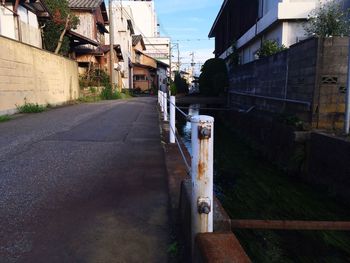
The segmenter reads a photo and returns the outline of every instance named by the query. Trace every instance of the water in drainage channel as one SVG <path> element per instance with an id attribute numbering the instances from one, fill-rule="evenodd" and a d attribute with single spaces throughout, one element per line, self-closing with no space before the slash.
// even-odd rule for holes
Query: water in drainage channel
<path id="1" fill-rule="evenodd" d="M 235 128 L 232 123 L 226 123 L 222 122 L 223 113 L 200 110 L 200 105 L 190 105 L 187 112 L 192 116 L 200 114 L 215 116 L 214 171 L 215 192 L 231 218 L 236 219 L 302 220 L 345 220 L 350 221 L 350 210 L 348 206 L 340 204 L 331 198 L 324 195 L 322 191 L 289 177 L 275 166 L 266 160 L 250 147 L 249 143 L 243 138 L 234 133 Z M 350 262 L 350 233 L 339 231 L 287 231 L 253 230 L 237 230 L 235 233 L 244 247 L 253 262 L 263 263 L 304 262 L 324 262 L 331 263 Z M 190 123 L 178 114 L 177 127 L 181 137 L 188 150 L 191 151 L 190 136 L 191 138 Z"/>

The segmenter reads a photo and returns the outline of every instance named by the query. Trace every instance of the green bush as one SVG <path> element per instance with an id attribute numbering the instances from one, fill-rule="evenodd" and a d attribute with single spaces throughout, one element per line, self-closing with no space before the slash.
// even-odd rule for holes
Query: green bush
<path id="1" fill-rule="evenodd" d="M 46 107 L 42 106 L 37 103 L 27 103 L 25 100 L 25 104 L 21 106 L 19 106 L 17 105 L 18 112 L 21 113 L 39 113 L 45 111 Z"/>
<path id="2" fill-rule="evenodd" d="M 49 10 L 52 15 L 52 19 L 45 22 L 45 25 L 43 25 L 43 36 L 44 48 L 49 51 L 54 52 L 58 46 L 59 40 L 61 33 L 65 30 L 76 29 L 80 22 L 79 17 L 74 14 L 69 7 L 69 0 L 46 0 L 45 2 Z M 64 36 L 61 48 L 60 47 L 59 53 L 63 55 L 68 56 L 70 49 L 70 41 L 68 37 Z M 67 20 L 69 22 L 66 27 Z"/>
<path id="3" fill-rule="evenodd" d="M 232 66 L 236 66 L 240 64 L 240 60 L 239 49 L 238 51 L 236 40 L 231 46 L 232 52 L 228 57 L 229 64 Z"/>
<path id="4" fill-rule="evenodd" d="M 110 84 L 110 80 L 109 76 L 105 71 L 98 69 L 94 69 L 89 72 L 85 73 L 85 74 L 80 76 L 79 81 L 80 88 L 93 87 L 105 86 Z"/>
<path id="5" fill-rule="evenodd" d="M 261 47 L 258 51 L 257 54 L 259 58 L 262 58 L 270 56 L 287 49 L 284 45 L 279 46 L 279 44 L 274 40 L 264 40 Z"/>
<path id="6" fill-rule="evenodd" d="M 349 9 L 343 11 L 340 4 L 335 2 L 336 1 L 332 1 L 324 4 L 321 4 L 319 8 L 315 9 L 308 17 L 308 21 L 305 25 L 305 30 L 309 36 L 325 37 L 340 36 L 349 36 L 350 24 L 349 16 L 350 12 Z"/>
<path id="7" fill-rule="evenodd" d="M 108 82 L 108 85 L 104 85 L 106 86 L 102 89 L 100 96 L 102 100 L 112 100 L 121 99 L 122 97 L 120 93 L 112 89 L 111 85 Z"/>
<path id="8" fill-rule="evenodd" d="M 183 78 L 182 78 L 180 73 L 176 71 L 174 79 L 174 83 L 176 88 L 176 92 L 180 94 L 188 94 L 189 90 L 189 87 L 187 81 Z"/>
<path id="9" fill-rule="evenodd" d="M 199 79 L 199 87 L 201 95 L 210 96 L 217 96 L 221 93 L 225 92 L 225 90 L 228 86 L 228 74 L 226 64 L 224 60 L 219 58 L 214 58 L 206 61 L 201 70 L 201 73 Z"/>
<path id="10" fill-rule="evenodd" d="M 1 116 L 0 117 L 0 122 L 5 122 L 11 120 L 11 117 L 7 115 L 3 115 Z"/>
<path id="11" fill-rule="evenodd" d="M 175 96 L 177 93 L 177 89 L 175 83 L 171 81 L 170 86 L 170 91 L 172 96 Z"/>

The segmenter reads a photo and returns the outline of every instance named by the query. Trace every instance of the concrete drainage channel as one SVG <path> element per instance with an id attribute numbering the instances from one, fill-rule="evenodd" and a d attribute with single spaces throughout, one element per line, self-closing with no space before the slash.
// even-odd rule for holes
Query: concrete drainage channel
<path id="1" fill-rule="evenodd" d="M 229 262 L 242 263 L 251 262 L 244 250 L 235 236 L 231 231 L 231 223 L 230 219 L 220 203 L 213 194 L 213 132 L 214 118 L 207 116 L 186 117 L 191 120 L 192 128 L 192 141 L 193 157 L 192 159 L 186 148 L 181 141 L 176 135 L 175 120 L 175 113 L 177 109 L 182 115 L 185 113 L 175 106 L 175 98 L 171 97 L 168 101 L 166 94 L 160 91 L 158 97 L 161 128 L 168 176 L 169 191 L 172 222 L 178 240 L 181 244 L 182 249 L 178 259 L 181 262 Z M 169 100 L 170 108 L 170 120 L 168 123 L 168 112 L 167 105 Z"/>

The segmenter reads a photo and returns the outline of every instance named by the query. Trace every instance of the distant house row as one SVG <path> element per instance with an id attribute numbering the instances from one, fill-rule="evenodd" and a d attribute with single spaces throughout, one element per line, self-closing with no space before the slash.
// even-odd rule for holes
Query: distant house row
<path id="1" fill-rule="evenodd" d="M 113 51 L 114 55 L 113 68 L 117 76 L 114 82 L 119 89 L 136 89 L 140 91 L 149 91 L 155 88 L 165 88 L 167 83 L 168 67 L 166 60 L 170 58 L 168 53 L 169 40 L 155 35 L 151 35 L 159 45 L 154 51 L 153 45 L 147 45 L 144 40 L 146 36 L 139 30 L 138 35 L 135 31 L 136 26 L 131 6 L 114 6 L 115 43 Z M 83 76 L 97 69 L 109 73 L 110 64 L 109 25 L 109 17 L 107 8 L 104 0 L 69 0 L 69 6 L 75 15 L 79 17 L 80 23 L 76 29 L 67 31 L 66 35 L 70 41 L 69 57 L 77 61 L 79 68 L 79 74 Z M 45 23 L 53 18 L 44 0 L 8 0 L 0 2 L 0 35 L 40 48 L 45 49 L 43 38 Z M 141 1 L 136 6 L 140 12 L 144 9 L 145 13 L 153 14 L 154 10 Z M 149 27 L 156 28 L 157 24 L 152 23 Z M 159 49 L 164 50 L 159 53 Z"/>

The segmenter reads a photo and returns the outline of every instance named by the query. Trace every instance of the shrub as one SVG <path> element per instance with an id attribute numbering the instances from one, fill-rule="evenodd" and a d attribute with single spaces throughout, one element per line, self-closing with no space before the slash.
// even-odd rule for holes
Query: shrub
<path id="1" fill-rule="evenodd" d="M 17 104 L 17 108 L 19 112 L 20 113 L 39 113 L 45 111 L 46 107 L 42 106 L 37 103 L 27 103 L 27 101 L 25 101 L 25 104 L 21 106 L 18 106 Z"/>
<path id="2" fill-rule="evenodd" d="M 3 115 L 1 116 L 0 117 L 0 122 L 5 122 L 11 120 L 11 117 L 7 115 Z"/>
<path id="3" fill-rule="evenodd" d="M 232 53 L 228 56 L 228 61 L 230 66 L 236 66 L 240 64 L 240 57 L 239 52 L 237 46 L 237 42 L 235 41 L 231 46 Z"/>
<path id="4" fill-rule="evenodd" d="M 279 44 L 274 40 L 266 40 L 264 41 L 263 42 L 261 48 L 258 50 L 257 55 L 260 58 L 262 58 L 270 56 L 287 49 L 284 45 L 279 46 Z"/>
<path id="5" fill-rule="evenodd" d="M 105 71 L 98 69 L 94 69 L 89 72 L 85 73 L 85 74 L 80 76 L 79 80 L 80 88 L 91 87 L 91 86 L 96 87 L 109 85 L 110 84 L 110 80 L 109 76 Z"/>
<path id="6" fill-rule="evenodd" d="M 52 20 L 47 21 L 43 27 L 43 40 L 45 49 L 46 49 L 52 52 L 59 53 L 63 55 L 68 55 L 70 48 L 69 42 L 69 38 L 65 35 L 66 31 L 72 29 L 76 29 L 80 22 L 78 17 L 73 13 L 69 7 L 69 0 L 45 0 L 46 4 L 49 9 L 52 16 Z M 62 36 L 62 42 L 59 40 Z"/>
<path id="7" fill-rule="evenodd" d="M 175 83 L 171 81 L 170 86 L 170 91 L 172 96 L 175 96 L 177 93 L 177 89 Z"/>
<path id="8" fill-rule="evenodd" d="M 109 83 L 107 84 L 109 85 L 105 85 L 105 86 L 102 90 L 100 95 L 101 99 L 106 100 L 113 100 L 120 99 L 122 98 L 120 93 L 116 91 L 114 91 Z"/>
<path id="9" fill-rule="evenodd" d="M 201 73 L 199 79 L 199 87 L 201 95 L 212 96 L 217 96 L 221 93 L 225 92 L 225 90 L 228 85 L 228 74 L 226 64 L 224 60 L 219 58 L 214 58 L 206 61 L 201 70 Z"/>
<path id="10" fill-rule="evenodd" d="M 176 71 L 174 79 L 174 83 L 176 88 L 176 92 L 180 94 L 187 94 L 189 91 L 189 87 L 187 81 L 183 78 L 182 78 L 180 73 Z"/>
<path id="11" fill-rule="evenodd" d="M 316 9 L 309 15 L 308 20 L 304 27 L 306 32 L 308 36 L 327 37 L 349 35 L 349 31 L 350 23 L 349 16 L 350 12 L 348 8 L 345 12 L 341 7 L 340 4 L 334 1 L 331 1 L 322 5 Z"/>

